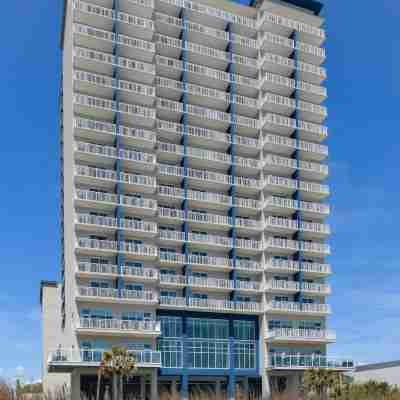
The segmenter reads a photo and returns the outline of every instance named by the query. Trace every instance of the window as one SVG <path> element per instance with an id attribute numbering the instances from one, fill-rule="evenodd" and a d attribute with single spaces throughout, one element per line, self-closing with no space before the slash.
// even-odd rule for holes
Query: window
<path id="1" fill-rule="evenodd" d="M 169 339 L 159 339 L 157 345 L 158 349 L 161 353 L 161 360 L 163 368 L 182 368 L 183 364 L 182 359 L 183 361 L 183 345 L 181 340 Z"/>
<path id="2" fill-rule="evenodd" d="M 196 278 L 201 278 L 206 279 L 208 276 L 208 274 L 204 272 L 194 272 L 193 271 L 192 276 Z"/>
<path id="3" fill-rule="evenodd" d="M 160 272 L 161 275 L 176 275 L 176 271 L 171 269 L 161 269 Z"/>
<path id="4" fill-rule="evenodd" d="M 91 281 L 89 285 L 90 287 L 95 288 L 110 288 L 111 286 L 109 282 L 103 281 Z"/>
<path id="5" fill-rule="evenodd" d="M 228 340 L 192 340 L 187 343 L 187 354 L 189 366 L 191 368 L 218 369 L 225 369 L 229 368 L 229 353 Z"/>
<path id="6" fill-rule="evenodd" d="M 182 319 L 178 317 L 162 317 L 164 316 L 160 317 L 161 329 L 162 337 L 168 337 L 181 338 L 182 336 Z"/>
<path id="7" fill-rule="evenodd" d="M 108 264 L 109 262 L 109 260 L 102 258 L 96 257 L 92 257 L 91 259 L 90 257 L 90 262 L 94 264 Z"/>
<path id="8" fill-rule="evenodd" d="M 135 291 L 142 291 L 143 289 L 143 285 L 137 284 L 125 284 L 125 288 L 126 290 Z"/>
<path id="9" fill-rule="evenodd" d="M 249 369 L 256 368 L 256 341 L 239 341 L 235 343 L 234 348 L 235 368 L 244 369 Z"/>
<path id="10" fill-rule="evenodd" d="M 289 301 L 289 297 L 287 296 L 275 296 L 274 299 L 274 301 L 279 302 L 287 302 Z"/>
<path id="11" fill-rule="evenodd" d="M 137 268 L 143 268 L 143 263 L 139 262 L 126 261 L 124 264 L 125 264 L 125 266 Z"/>
<path id="12" fill-rule="evenodd" d="M 315 302 L 315 300 L 311 298 L 304 298 L 303 301 L 304 304 L 314 304 Z"/>
<path id="13" fill-rule="evenodd" d="M 233 323 L 234 331 L 234 335 L 235 339 L 242 340 L 255 340 L 256 338 L 256 323 L 253 321 L 249 321 L 235 320 Z"/>
<path id="14" fill-rule="evenodd" d="M 227 339 L 229 335 L 229 322 L 226 320 L 211 319 L 201 318 L 187 318 L 187 333 L 188 337 L 197 338 L 223 339 Z"/>
<path id="15" fill-rule="evenodd" d="M 208 253 L 206 252 L 192 252 L 191 255 L 201 257 L 207 257 L 208 255 Z"/>
<path id="16" fill-rule="evenodd" d="M 208 299 L 208 294 L 202 293 L 193 293 L 192 296 L 192 298 L 206 300 Z"/>
<path id="17" fill-rule="evenodd" d="M 160 296 L 163 297 L 171 297 L 176 298 L 177 296 L 176 292 L 174 291 L 169 291 L 163 290 L 160 292 Z"/>

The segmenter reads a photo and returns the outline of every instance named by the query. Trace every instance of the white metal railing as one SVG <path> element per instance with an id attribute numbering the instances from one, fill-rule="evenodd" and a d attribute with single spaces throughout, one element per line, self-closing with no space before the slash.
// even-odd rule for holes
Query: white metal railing
<path id="1" fill-rule="evenodd" d="M 115 298 L 115 299 L 119 298 L 119 291 L 118 289 L 110 288 L 88 287 L 84 286 L 78 286 L 77 291 L 78 289 L 78 296 L 87 297 L 111 298 Z"/>
<path id="2" fill-rule="evenodd" d="M 282 280 L 278 279 L 271 279 L 266 282 L 266 290 L 280 290 L 287 291 L 285 290 L 294 291 L 300 291 L 300 286 L 299 282 Z"/>
<path id="3" fill-rule="evenodd" d="M 298 230 L 316 233 L 325 234 L 330 234 L 330 229 L 329 225 L 313 222 L 301 221 L 299 225 L 298 221 L 283 217 L 279 217 L 270 215 L 271 216 L 267 216 L 265 222 L 267 226 L 275 227 L 284 228 L 291 230 Z"/>
<path id="4" fill-rule="evenodd" d="M 117 319 L 113 318 L 107 319 L 99 318 L 81 317 L 78 321 L 76 328 L 79 329 L 119 331 L 129 332 L 130 331 L 134 332 L 151 333 L 160 333 L 160 322 L 152 320 L 131 320 Z"/>
<path id="5" fill-rule="evenodd" d="M 154 132 L 140 128 L 134 128 L 121 125 L 117 125 L 110 123 L 102 121 L 98 121 L 79 117 L 74 118 L 74 129 L 89 130 L 128 138 L 144 140 L 155 143 L 156 141 L 156 135 Z"/>
<path id="6" fill-rule="evenodd" d="M 265 165 L 270 165 L 282 167 L 286 168 L 297 169 L 305 171 L 313 172 L 324 175 L 328 175 L 329 169 L 328 171 L 328 166 L 318 163 L 301 160 L 297 160 L 272 154 L 266 154 L 264 159 Z"/>
<path id="7" fill-rule="evenodd" d="M 164 251 L 160 251 L 159 258 L 161 262 L 165 262 L 176 263 L 184 264 L 185 262 L 185 254 L 166 252 Z"/>
<path id="8" fill-rule="evenodd" d="M 301 289 L 302 291 L 311 292 L 316 294 L 320 294 L 327 295 L 331 293 L 331 286 L 328 284 L 313 283 L 307 282 L 303 282 L 301 285 Z"/>
<path id="9" fill-rule="evenodd" d="M 225 257 L 211 256 L 205 256 L 192 254 L 188 254 L 188 263 L 192 265 L 204 265 L 209 266 L 222 267 L 226 268 L 227 267 L 232 268 L 233 266 L 233 260 L 229 258 Z"/>
<path id="10" fill-rule="evenodd" d="M 258 262 L 253 260 L 250 260 L 236 259 L 235 264 L 235 268 L 243 270 L 250 271 L 258 272 L 263 270 L 262 264 Z"/>
<path id="11" fill-rule="evenodd" d="M 165 296 L 161 296 L 160 299 L 160 305 L 176 307 L 185 307 L 187 306 L 185 297 L 175 297 Z"/>
<path id="12" fill-rule="evenodd" d="M 284 353 L 269 353 L 267 360 L 267 368 L 272 369 L 296 369 L 296 370 L 316 368 L 346 370 L 351 370 L 355 368 L 354 361 L 349 359 L 341 359 L 329 357 L 318 354 L 300 354 L 296 355 Z"/>
<path id="13" fill-rule="evenodd" d="M 186 236 L 185 232 L 168 230 L 160 229 L 159 233 L 161 241 L 162 240 L 182 241 L 184 241 L 186 240 Z"/>
<path id="14" fill-rule="evenodd" d="M 271 258 L 267 260 L 266 269 L 272 271 L 277 270 L 277 271 L 281 270 L 285 270 L 293 272 L 297 272 L 302 271 L 307 273 L 328 274 L 332 273 L 331 266 L 328 264 L 305 262 L 300 262 L 292 260 L 288 260 Z"/>
<path id="15" fill-rule="evenodd" d="M 155 75 L 155 65 L 132 59 L 119 56 L 115 56 L 111 54 L 92 49 L 88 49 L 83 47 L 76 46 L 73 50 L 73 54 L 75 58 L 86 59 L 97 63 L 101 63 L 111 65 L 115 67 L 121 68 L 133 71 L 146 73 L 148 74 Z"/>
<path id="16" fill-rule="evenodd" d="M 324 30 L 314 26 L 295 20 L 268 12 L 267 11 L 263 11 L 260 16 L 258 24 L 259 28 L 265 23 L 267 23 L 281 26 L 289 29 L 298 31 L 307 34 L 318 37 L 320 39 L 324 40 L 326 36 Z"/>
<path id="17" fill-rule="evenodd" d="M 105 264 L 98 263 L 84 262 L 78 262 L 78 272 L 83 273 L 105 274 L 119 275 L 118 267 L 117 265 Z"/>
<path id="18" fill-rule="evenodd" d="M 123 265 L 121 268 L 121 274 L 127 277 L 137 278 L 147 280 L 154 280 L 158 279 L 158 271 L 157 269 L 149 268 L 145 268 L 135 267 L 127 265 Z"/>
<path id="19" fill-rule="evenodd" d="M 261 290 L 261 283 L 259 282 L 253 281 L 235 280 L 234 283 L 234 287 L 239 290 L 244 290 L 257 291 Z"/>
<path id="20" fill-rule="evenodd" d="M 318 341 L 323 340 L 332 341 L 336 340 L 336 335 L 334 331 L 319 329 L 295 328 L 275 328 L 277 329 L 268 330 L 266 335 L 267 339 L 283 339 L 306 340 L 312 340 Z"/>
<path id="21" fill-rule="evenodd" d="M 265 202 L 265 206 L 271 206 L 283 208 L 287 208 L 295 210 L 299 210 L 308 212 L 312 212 L 325 215 L 329 215 L 330 211 L 329 205 L 321 203 L 309 202 L 301 201 L 288 198 L 279 197 L 275 196 L 269 196 Z"/>
<path id="22" fill-rule="evenodd" d="M 212 311 L 233 311 L 247 313 L 258 313 L 262 312 L 260 303 L 250 302 L 236 302 L 227 300 L 207 299 L 189 298 L 189 307 L 206 309 Z"/>
<path id="23" fill-rule="evenodd" d="M 233 247 L 233 241 L 230 237 L 220 236 L 212 234 L 208 234 L 189 232 L 187 238 L 189 242 L 199 243 L 203 243 L 208 245 L 212 245 L 226 247 Z"/>
<path id="24" fill-rule="evenodd" d="M 289 312 L 311 314 L 315 313 L 320 314 L 329 314 L 331 311 L 329 305 L 325 304 L 311 303 L 312 304 L 306 303 L 293 302 L 285 301 L 271 301 L 267 303 L 267 311 L 276 311 Z"/>
<path id="25" fill-rule="evenodd" d="M 71 364 L 75 365 L 80 363 L 83 365 L 87 365 L 87 364 L 96 366 L 99 365 L 103 358 L 103 355 L 106 350 L 101 349 L 97 350 L 93 349 L 64 349 L 60 348 L 58 349 L 49 351 L 48 365 L 58 365 Z M 150 350 L 146 350 L 140 351 L 136 350 L 130 352 L 135 359 L 136 363 L 141 366 L 148 366 L 161 367 L 161 352 Z"/>
<path id="26" fill-rule="evenodd" d="M 187 285 L 187 278 L 186 276 L 171 274 L 167 274 L 161 273 L 160 276 L 160 283 L 163 284 L 182 285 Z"/>
<path id="27" fill-rule="evenodd" d="M 122 289 L 120 292 L 120 296 L 122 299 L 131 300 L 139 302 L 150 303 L 154 303 L 158 302 L 158 297 L 156 292 L 152 290 L 132 290 Z"/>
<path id="28" fill-rule="evenodd" d="M 328 156 L 328 147 L 324 145 L 298 140 L 293 139 L 288 137 L 275 135 L 271 134 L 264 135 L 263 144 L 264 145 L 268 143 L 279 146 L 291 147 L 291 148 L 300 150 L 312 153 L 316 153 Z"/>

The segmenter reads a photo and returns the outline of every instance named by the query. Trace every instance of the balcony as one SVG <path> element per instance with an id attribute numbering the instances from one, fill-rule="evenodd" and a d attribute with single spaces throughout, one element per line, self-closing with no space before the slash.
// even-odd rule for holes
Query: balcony
<path id="1" fill-rule="evenodd" d="M 121 184 L 123 190 L 131 192 L 154 193 L 156 189 L 156 178 L 153 176 L 141 175 L 129 173 L 121 172 L 118 174 L 116 171 L 107 169 L 91 167 L 84 165 L 76 165 L 75 170 L 75 176 L 77 182 L 90 186 L 94 184 L 98 185 L 110 191 L 114 189 L 117 183 Z"/>
<path id="2" fill-rule="evenodd" d="M 155 75 L 155 65 L 153 64 L 147 63 L 129 58 L 111 55 L 112 54 L 76 46 L 73 50 L 73 54 L 74 68 L 106 75 L 111 76 L 113 75 L 113 69 L 118 67 L 118 74 L 120 79 L 140 82 L 147 85 L 151 85 L 154 81 Z"/>
<path id="3" fill-rule="evenodd" d="M 199 147 L 206 146 L 211 147 L 217 151 L 226 152 L 230 144 L 233 143 L 237 146 L 241 153 L 245 153 L 247 155 L 251 155 L 255 157 L 258 153 L 261 145 L 257 139 L 244 136 L 234 135 L 233 137 L 227 133 L 196 126 L 184 125 L 170 121 L 158 120 L 157 123 L 157 128 L 160 139 L 169 141 L 173 138 L 174 142 L 180 139 L 182 135 L 187 135 L 188 145 L 201 146 Z"/>
<path id="4" fill-rule="evenodd" d="M 221 185 L 226 190 L 231 186 L 237 186 L 238 191 L 246 191 L 254 194 L 259 192 L 261 189 L 261 182 L 257 179 L 248 178 L 243 176 L 237 176 L 233 177 L 229 175 L 202 169 L 187 168 L 164 164 L 159 164 L 159 175 L 167 181 L 179 185 L 182 178 L 188 178 L 189 184 L 198 185 L 200 182 L 208 188 L 212 188 L 215 190 L 221 190 Z"/>
<path id="5" fill-rule="evenodd" d="M 189 298 L 188 307 L 192 309 L 206 311 L 217 312 L 221 312 L 225 313 L 228 312 L 232 313 L 251 314 L 261 314 L 263 311 L 260 303 L 252 302 L 237 302 L 225 300 L 209 299 L 205 299 Z"/>
<path id="6" fill-rule="evenodd" d="M 325 49 L 311 44 L 299 41 L 296 41 L 287 37 L 276 34 L 266 31 L 259 40 L 259 46 L 264 51 L 271 52 L 288 58 L 296 49 L 298 60 L 316 65 L 318 66 L 322 64 L 326 58 Z"/>
<path id="7" fill-rule="evenodd" d="M 336 340 L 336 334 L 334 331 L 315 329 L 304 329 L 300 328 L 296 329 L 292 328 L 277 328 L 279 329 L 268 330 L 266 334 L 266 341 L 276 343 L 322 343 L 320 344 L 329 343 L 334 343 Z"/>
<path id="8" fill-rule="evenodd" d="M 236 259 L 235 262 L 235 269 L 240 271 L 243 274 L 259 274 L 263 272 L 263 267 L 261 263 L 257 261 L 251 260 L 240 259 Z"/>
<path id="9" fill-rule="evenodd" d="M 188 0 L 184 1 L 178 0 L 158 0 L 157 5 L 157 9 L 168 14 L 177 15 L 182 7 L 185 11 L 185 16 L 196 23 L 207 25 L 220 30 L 224 30 L 227 23 L 231 23 L 234 32 L 243 35 L 252 36 L 257 28 L 257 21 L 252 18 L 236 14 L 217 8 L 193 1 Z"/>
<path id="10" fill-rule="evenodd" d="M 329 186 L 317 183 L 297 180 L 281 177 L 282 176 L 267 175 L 265 180 L 265 184 L 268 191 L 278 193 L 276 194 L 280 195 L 284 193 L 289 196 L 293 194 L 294 192 L 299 191 L 304 199 L 305 200 L 318 201 L 328 196 L 330 192 L 329 190 Z"/>
<path id="11" fill-rule="evenodd" d="M 265 91 L 276 93 L 282 96 L 289 97 L 293 94 L 294 91 L 297 91 L 298 99 L 305 102 L 309 102 L 315 104 L 321 104 L 327 97 L 327 92 L 326 88 L 321 86 L 312 84 L 301 80 L 296 80 L 280 75 L 269 72 L 265 72 L 260 83 L 260 88 Z"/>
<path id="12" fill-rule="evenodd" d="M 297 252 L 302 252 L 308 256 L 317 256 L 322 257 L 330 255 L 330 246 L 324 243 L 292 240 L 284 238 L 269 237 L 266 243 L 266 251 L 270 253 L 287 254 L 293 254 Z"/>
<path id="13" fill-rule="evenodd" d="M 329 284 L 311 283 L 307 282 L 303 282 L 301 285 L 301 290 L 304 294 L 314 296 L 319 296 L 323 297 L 327 296 L 331 294 L 331 287 Z"/>
<path id="14" fill-rule="evenodd" d="M 47 363 L 49 372 L 61 372 L 70 373 L 75 367 L 98 367 L 103 357 L 105 350 L 79 349 L 60 349 L 50 351 Z M 156 351 L 148 350 L 142 351 L 131 351 L 132 355 L 135 357 L 136 365 L 141 368 L 159 368 L 161 365 L 161 353 Z"/>
<path id="15" fill-rule="evenodd" d="M 156 142 L 156 135 L 154 132 L 140 128 L 134 128 L 101 121 L 99 121 L 78 117 L 74 119 L 74 129 L 76 136 L 90 140 L 97 140 L 103 143 L 113 144 L 118 136 L 119 137 L 122 145 L 136 146 L 153 150 Z"/>
<path id="16" fill-rule="evenodd" d="M 297 140 L 288 137 L 270 134 L 265 134 L 263 141 L 263 146 L 266 151 L 273 153 L 278 153 L 284 156 L 290 157 L 296 149 L 299 153 L 299 157 L 304 160 L 321 161 L 325 159 L 328 155 L 328 147 L 326 146 L 314 143 Z"/>
<path id="17" fill-rule="evenodd" d="M 125 214 L 130 215 L 138 215 L 154 216 L 157 210 L 157 201 L 151 199 L 134 197 L 127 195 L 119 195 L 111 193 L 100 192 L 92 190 L 75 189 L 75 201 L 77 206 L 82 207 L 87 207 L 103 211 L 110 213 L 115 212 L 115 208 L 120 205 L 123 209 Z"/>
<path id="18" fill-rule="evenodd" d="M 311 303 L 313 304 L 294 302 L 287 302 L 271 301 L 266 303 L 266 312 L 269 314 L 277 314 L 282 315 L 287 314 L 292 315 L 307 316 L 305 315 L 324 316 L 329 315 L 331 312 L 330 306 L 326 304 Z"/>
<path id="19" fill-rule="evenodd" d="M 77 323 L 76 328 L 76 333 L 79 335 L 91 335 L 93 334 L 107 336 L 151 337 L 156 337 L 160 335 L 160 321 L 155 321 L 145 320 L 141 321 L 113 319 L 85 318 L 80 318 Z"/>
<path id="20" fill-rule="evenodd" d="M 119 267 L 116 265 L 85 262 L 79 262 L 78 265 L 77 275 L 81 277 L 93 277 L 104 278 L 108 276 L 116 277 L 119 276 L 123 276 L 124 280 L 131 281 L 150 282 L 154 282 L 158 280 L 158 270 L 150 268 L 141 268 L 129 266 L 123 266 Z"/>
<path id="21" fill-rule="evenodd" d="M 117 159 L 121 160 L 122 168 L 127 169 L 132 169 L 136 172 L 143 172 L 154 171 L 156 167 L 156 159 L 154 154 L 120 148 L 118 151 L 114 146 L 106 146 L 78 141 L 75 144 L 76 157 L 79 161 L 87 163 L 99 163 L 100 159 L 104 167 L 113 168 Z"/>
<path id="22" fill-rule="evenodd" d="M 111 31 L 116 22 L 118 26 L 118 32 L 143 39 L 151 40 L 154 29 L 154 24 L 152 20 L 129 14 L 89 3 L 82 1 L 76 1 L 73 3 L 74 15 L 74 21 L 84 24 Z"/>
<path id="23" fill-rule="evenodd" d="M 320 124 L 327 118 L 327 111 L 326 107 L 322 106 L 299 100 L 297 102 L 295 99 L 268 92 L 266 92 L 260 102 L 261 107 L 264 111 L 284 115 L 288 117 L 291 115 L 297 110 L 299 120 L 304 120 Z"/>
<path id="24" fill-rule="evenodd" d="M 184 63 L 180 60 L 173 58 L 157 55 L 155 59 L 157 70 L 160 75 L 173 79 L 179 80 L 180 76 L 183 71 L 186 73 L 188 82 L 215 88 L 219 90 L 226 90 L 229 84 L 235 84 L 235 89 L 237 94 L 252 97 L 256 97 L 259 89 L 259 83 L 258 79 L 249 78 L 249 77 L 237 74 L 230 74 L 219 69 L 211 68 L 201 64 L 196 64 L 188 62 Z"/>
<path id="25" fill-rule="evenodd" d="M 330 213 L 330 209 L 329 205 L 321 203 L 317 203 L 294 200 L 289 198 L 285 198 L 274 196 L 269 196 L 265 201 L 265 209 L 270 212 L 276 212 L 280 214 L 291 215 L 296 211 L 301 211 L 303 217 L 307 219 L 318 218 L 322 218 L 328 216 Z"/>
<path id="26" fill-rule="evenodd" d="M 266 291 L 267 291 L 271 293 L 295 293 L 300 291 L 300 282 L 281 280 L 273 279 L 267 281 L 265 287 Z"/>
<path id="27" fill-rule="evenodd" d="M 116 34 L 108 30 L 105 30 L 77 23 L 73 23 L 74 45 L 92 49 L 98 51 L 102 51 L 112 53 L 113 47 L 118 44 L 118 51 L 120 56 L 125 57 L 130 57 L 134 51 L 135 59 L 141 61 L 151 63 L 153 59 L 155 51 L 155 47 L 154 43 L 122 34 Z"/>
<path id="28" fill-rule="evenodd" d="M 291 58 L 281 56 L 281 55 L 265 52 L 259 62 L 259 67 L 264 70 L 267 71 L 285 76 L 291 76 L 295 70 L 298 78 L 298 79 L 318 85 L 324 80 L 326 79 L 326 70 L 322 67 L 300 61 L 296 61 Z"/>
<path id="29" fill-rule="evenodd" d="M 271 258 L 269 258 L 266 263 L 265 268 L 266 271 L 272 273 L 293 273 L 303 272 L 306 276 L 315 277 L 326 277 L 332 273 L 330 264 L 313 263 L 309 262 L 301 262 L 290 260 L 286 260 Z"/>
<path id="30" fill-rule="evenodd" d="M 331 358 L 317 354 L 299 355 L 288 355 L 284 353 L 270 353 L 268 356 L 266 368 L 270 370 L 302 370 L 319 368 L 320 369 L 328 369 L 340 371 L 352 371 L 355 367 L 353 360 Z"/>
<path id="31" fill-rule="evenodd" d="M 144 237 L 154 237 L 158 232 L 157 224 L 152 222 L 144 221 L 138 221 L 125 218 L 121 218 L 107 217 L 81 213 L 77 213 L 76 216 L 75 222 L 79 227 L 80 229 L 105 233 L 112 231 L 121 230 L 127 238 L 129 235 Z"/>
<path id="32" fill-rule="evenodd" d="M 103 240 L 79 237 L 76 244 L 78 252 L 89 255 L 97 255 L 101 254 L 106 255 L 113 256 L 118 253 L 124 254 L 131 259 L 145 259 L 154 260 L 157 256 L 158 252 L 158 248 L 154 246 L 142 244 L 137 244 L 125 241 L 118 242 L 111 240 Z"/>
<path id="33" fill-rule="evenodd" d="M 185 255 L 180 253 L 176 253 L 161 251 L 160 249 L 159 260 L 160 264 L 164 266 L 164 265 L 173 266 L 178 266 L 176 265 L 183 266 L 185 263 Z"/>
<path id="34" fill-rule="evenodd" d="M 282 233 L 293 234 L 293 232 L 300 231 L 304 233 L 302 237 L 313 239 L 324 238 L 330 234 L 330 229 L 329 225 L 319 223 L 315 222 L 299 221 L 287 218 L 272 216 L 271 215 L 266 217 L 265 224 L 265 228 L 269 231 L 278 233 Z"/>
<path id="35" fill-rule="evenodd" d="M 75 93 L 73 96 L 74 109 L 77 114 L 85 115 L 93 119 L 103 119 L 110 122 L 114 120 L 116 113 L 120 115 L 121 124 L 132 124 L 150 128 L 154 126 L 155 122 L 156 113 L 154 108 L 145 107 L 140 105 L 118 102 L 104 98 Z"/>
<path id="36" fill-rule="evenodd" d="M 321 125 L 294 119 L 280 115 L 271 113 L 267 113 L 263 115 L 261 124 L 263 129 L 269 132 L 271 132 L 289 136 L 296 130 L 298 130 L 301 139 L 304 139 L 313 141 L 322 141 L 326 139 L 328 135 L 328 131 L 326 127 Z"/>
<path id="37" fill-rule="evenodd" d="M 295 30 L 297 34 L 300 41 L 301 40 L 316 46 L 320 46 L 326 38 L 326 35 L 324 30 L 312 25 L 303 22 L 288 18 L 265 11 L 263 11 L 258 22 L 258 28 L 267 31 L 271 31 L 280 35 L 288 37 Z"/>
<path id="38" fill-rule="evenodd" d="M 153 305 L 158 304 L 158 298 L 155 292 L 151 290 L 132 290 L 108 288 L 89 287 L 83 286 L 78 286 L 76 298 L 77 301 L 88 301 L 106 303 L 104 302 L 111 303 L 140 304 L 145 305 Z"/>
<path id="39" fill-rule="evenodd" d="M 164 285 L 177 287 L 188 286 L 195 288 L 205 289 L 208 291 L 224 292 L 228 292 L 234 290 L 234 282 L 225 279 L 207 278 L 200 278 L 192 276 L 187 276 L 167 274 L 160 274 L 160 285 Z"/>
<path id="40" fill-rule="evenodd" d="M 212 271 L 224 271 L 226 272 L 232 270 L 233 266 L 233 260 L 227 257 L 211 256 L 204 256 L 192 254 L 188 254 L 188 264 L 192 266 L 197 270 Z"/>
<path id="41" fill-rule="evenodd" d="M 160 307 L 163 308 L 183 309 L 187 308 L 187 304 L 186 299 L 185 297 L 179 297 L 161 296 L 160 299 Z"/>
<path id="42" fill-rule="evenodd" d="M 154 87 L 130 81 L 120 79 L 116 79 L 102 74 L 97 74 L 90 72 L 79 70 L 75 70 L 73 73 L 74 87 L 74 92 L 81 92 L 93 96 L 108 98 L 113 98 L 114 93 L 117 93 L 118 100 L 122 102 L 133 103 L 151 107 L 154 104 L 156 91 Z"/>

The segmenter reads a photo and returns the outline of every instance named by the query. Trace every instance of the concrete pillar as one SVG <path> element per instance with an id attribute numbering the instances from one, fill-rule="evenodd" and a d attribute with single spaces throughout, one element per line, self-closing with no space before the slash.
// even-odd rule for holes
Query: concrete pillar
<path id="1" fill-rule="evenodd" d="M 291 374 L 287 376 L 287 393 L 291 396 L 298 396 L 300 391 L 300 377 L 301 377 L 299 373 L 291 373 Z"/>
<path id="2" fill-rule="evenodd" d="M 243 399 L 248 400 L 249 398 L 249 379 L 248 377 L 244 377 L 243 382 L 242 389 Z"/>
<path id="3" fill-rule="evenodd" d="M 269 378 L 267 374 L 265 372 L 265 368 L 261 375 L 262 383 L 262 400 L 271 400 L 272 396 L 272 390 Z"/>
<path id="4" fill-rule="evenodd" d="M 216 400 L 222 400 L 221 385 L 221 381 L 217 380 L 215 384 L 215 396 Z"/>
<path id="5" fill-rule="evenodd" d="M 146 381 L 145 376 L 140 376 L 140 400 L 146 400 Z"/>
<path id="6" fill-rule="evenodd" d="M 181 400 L 188 400 L 189 398 L 189 378 L 187 374 L 185 374 L 181 376 L 181 391 L 180 389 L 181 396 Z"/>
<path id="7" fill-rule="evenodd" d="M 235 400 L 236 390 L 236 379 L 235 375 L 229 375 L 228 380 L 228 386 L 227 391 L 228 393 L 227 400 Z"/>
<path id="8" fill-rule="evenodd" d="M 74 370 L 71 374 L 71 399 L 77 399 L 79 400 L 81 397 L 81 390 L 80 377 L 80 373 L 78 370 Z"/>
<path id="9" fill-rule="evenodd" d="M 157 369 L 153 369 L 151 375 L 151 400 L 158 400 L 159 396 L 158 395 L 158 373 Z"/>
<path id="10" fill-rule="evenodd" d="M 174 395 L 177 393 L 177 383 L 175 379 L 172 379 L 171 384 L 171 394 Z"/>

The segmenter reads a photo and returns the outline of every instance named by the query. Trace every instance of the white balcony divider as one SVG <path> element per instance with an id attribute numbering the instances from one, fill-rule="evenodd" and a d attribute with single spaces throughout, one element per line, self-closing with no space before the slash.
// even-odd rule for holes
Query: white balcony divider
<path id="1" fill-rule="evenodd" d="M 308 24 L 292 19 L 278 15 L 265 11 L 264 10 L 261 14 L 258 25 L 260 28 L 264 23 L 268 23 L 277 25 L 294 30 L 311 35 L 315 36 L 321 39 L 325 39 L 326 35 L 324 30 Z"/>
<path id="2" fill-rule="evenodd" d="M 116 34 L 112 32 L 96 28 L 91 27 L 83 24 L 74 23 L 73 28 L 73 32 L 76 34 L 87 36 L 95 39 L 107 41 L 112 43 L 116 43 L 129 47 L 133 50 L 147 51 L 154 54 L 155 52 L 155 43 L 136 38 L 120 34 Z"/>
<path id="3" fill-rule="evenodd" d="M 109 319 L 83 317 L 78 320 L 77 327 L 78 329 L 95 330 L 99 330 L 122 331 L 126 332 L 133 331 L 131 332 L 154 333 L 160 333 L 160 322 L 151 320 L 125 320 L 113 318 Z"/>
<path id="4" fill-rule="evenodd" d="M 73 50 L 73 54 L 75 58 L 84 59 L 99 63 L 107 64 L 112 66 L 129 70 L 139 72 L 155 75 L 155 65 L 132 59 L 124 57 L 119 56 L 115 56 L 109 53 L 99 51 L 82 47 L 76 46 Z"/>

